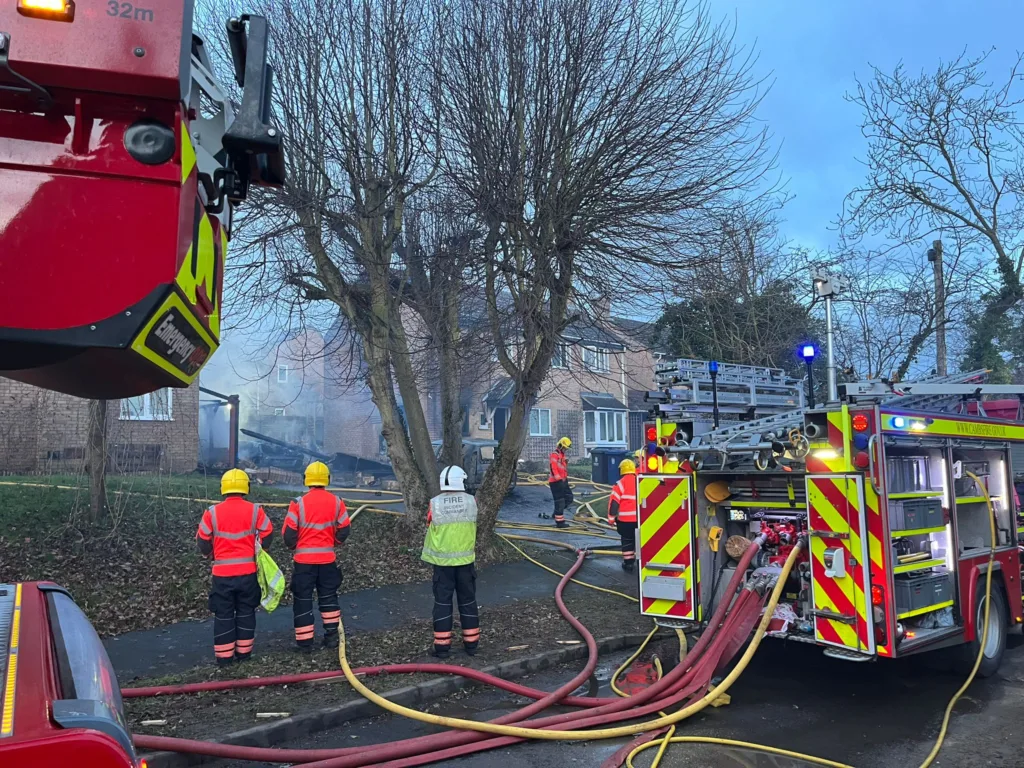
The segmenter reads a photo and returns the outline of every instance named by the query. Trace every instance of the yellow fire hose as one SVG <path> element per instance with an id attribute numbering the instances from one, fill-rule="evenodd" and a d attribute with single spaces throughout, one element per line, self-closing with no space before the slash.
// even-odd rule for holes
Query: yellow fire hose
<path id="1" fill-rule="evenodd" d="M 343 625 L 340 629 L 339 659 L 344 675 L 351 686 L 367 699 L 390 712 L 432 725 L 528 739 L 571 741 L 618 738 L 670 726 L 700 712 L 727 691 L 748 665 L 767 629 L 785 586 L 787 579 L 804 547 L 799 543 L 789 555 L 774 587 L 762 618 L 744 654 L 720 685 L 699 700 L 672 714 L 649 721 L 620 727 L 589 730 L 556 731 L 497 724 L 431 714 L 399 705 L 380 696 L 366 686 L 354 675 L 346 657 L 346 642 Z"/>
<path id="2" fill-rule="evenodd" d="M 559 577 L 565 575 L 533 558 L 513 543 L 510 539 L 514 538 L 519 540 L 538 541 L 545 543 L 563 546 L 561 543 L 541 540 L 532 537 L 528 537 L 498 534 L 522 556 L 530 562 Z M 591 589 L 621 597 L 635 603 L 639 602 L 638 599 L 624 593 L 587 583 L 573 578 L 572 582 Z M 607 554 L 621 555 L 618 551 L 606 551 Z M 563 545 L 575 551 L 575 548 L 570 545 Z"/>

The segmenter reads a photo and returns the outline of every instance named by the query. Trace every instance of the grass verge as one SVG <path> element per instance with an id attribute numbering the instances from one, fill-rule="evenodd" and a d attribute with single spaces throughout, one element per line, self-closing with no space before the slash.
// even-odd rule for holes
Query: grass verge
<path id="1" fill-rule="evenodd" d="M 88 488 L 85 478 L 74 476 L 0 477 L 0 582 L 51 580 L 69 589 L 102 637 L 208 616 L 209 562 L 196 551 L 194 537 L 204 509 L 218 497 L 219 477 L 195 474 L 183 476 L 110 476 L 107 481 L 110 510 L 99 522 L 88 521 Z M 354 520 L 351 538 L 339 551 L 339 564 L 344 574 L 342 592 L 430 579 L 431 568 L 419 559 L 419 549 L 399 545 L 398 517 L 364 512 Z M 254 484 L 250 499 L 265 505 L 276 531 L 269 551 L 289 578 L 292 561 L 279 536 L 287 505 L 297 492 Z M 345 499 L 351 509 L 377 499 L 372 490 Z M 516 554 L 503 543 L 492 549 L 497 561 L 516 559 Z"/>

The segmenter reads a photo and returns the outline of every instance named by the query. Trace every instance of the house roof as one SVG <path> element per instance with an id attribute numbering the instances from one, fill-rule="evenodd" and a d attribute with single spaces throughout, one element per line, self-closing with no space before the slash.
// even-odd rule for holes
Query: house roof
<path id="1" fill-rule="evenodd" d="M 612 395 L 607 393 L 591 393 L 585 392 L 580 395 L 584 411 L 590 411 L 602 409 L 611 410 L 628 410 L 624 404 Z"/>
<path id="2" fill-rule="evenodd" d="M 490 389 L 484 397 L 485 404 L 490 408 L 507 407 L 511 405 L 514 388 L 511 378 L 507 377 L 503 377 L 496 382 Z"/>
<path id="3" fill-rule="evenodd" d="M 609 330 L 589 319 L 584 319 L 576 323 L 569 325 L 562 334 L 562 340 L 620 351 L 625 348 L 621 340 Z"/>

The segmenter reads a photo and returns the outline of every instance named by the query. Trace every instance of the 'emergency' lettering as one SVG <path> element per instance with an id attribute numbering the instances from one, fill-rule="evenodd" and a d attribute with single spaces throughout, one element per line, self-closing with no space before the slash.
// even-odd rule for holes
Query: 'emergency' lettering
<path id="1" fill-rule="evenodd" d="M 184 359 L 188 360 L 196 351 L 196 346 L 187 339 L 174 325 L 172 316 L 168 314 L 154 331 L 154 335 L 170 347 L 170 350 Z"/>

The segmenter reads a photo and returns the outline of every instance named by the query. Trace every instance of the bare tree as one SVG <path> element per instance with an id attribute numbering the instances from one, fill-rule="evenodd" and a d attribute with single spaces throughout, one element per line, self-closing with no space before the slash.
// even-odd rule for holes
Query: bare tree
<path id="1" fill-rule="evenodd" d="M 973 59 L 962 54 L 951 62 L 941 64 L 934 72 L 911 76 L 899 65 L 891 75 L 874 68 L 871 81 L 861 83 L 848 99 L 863 109 L 862 132 L 868 141 L 867 180 L 848 196 L 841 222 L 845 235 L 854 240 L 881 233 L 900 245 L 925 242 L 936 237 L 955 235 L 964 246 L 982 249 L 993 261 L 999 279 L 995 291 L 988 295 L 983 311 L 975 317 L 965 363 L 970 368 L 1002 363 L 993 341 L 998 340 L 1006 316 L 1024 297 L 1021 281 L 1024 237 L 1024 156 L 1021 151 L 1024 133 L 1017 111 L 1023 100 L 1018 94 L 1021 60 L 1020 56 L 1000 85 L 991 85 L 984 70 L 987 54 Z"/>
<path id="2" fill-rule="evenodd" d="M 843 255 L 836 266 L 847 276 L 849 287 L 836 303 L 838 360 L 849 376 L 856 378 L 885 378 L 897 381 L 905 380 L 909 373 L 926 374 L 931 372 L 931 364 L 921 366 L 920 359 L 933 343 L 940 318 L 931 272 L 932 271 L 922 247 L 888 248 L 881 251 L 856 250 Z M 976 294 L 970 277 L 981 268 L 976 254 L 951 240 L 944 267 L 942 315 L 956 342 L 964 335 L 955 330 L 965 328 L 968 308 Z"/>
<path id="3" fill-rule="evenodd" d="M 467 200 L 482 229 L 483 278 L 491 332 L 499 361 L 514 385 L 509 422 L 501 445 L 477 495 L 481 511 L 481 541 L 485 543 L 525 441 L 530 410 L 549 369 L 554 349 L 567 324 L 600 296 L 624 294 L 639 285 L 652 293 L 673 279 L 669 273 L 692 262 L 694 247 L 712 234 L 707 213 L 735 203 L 760 177 L 766 165 L 766 134 L 749 126 L 760 93 L 726 26 L 711 22 L 706 6 L 673 0 L 461 0 L 452 4 L 453 35 L 441 52 L 446 176 Z"/>
<path id="4" fill-rule="evenodd" d="M 803 363 L 797 356 L 797 345 L 821 337 L 806 297 L 810 267 L 819 261 L 805 250 L 791 248 L 778 234 L 778 217 L 785 200 L 776 198 L 750 210 L 727 211 L 719 219 L 719 235 L 708 243 L 707 259 L 694 267 L 674 292 L 675 302 L 667 306 L 657 326 L 656 344 L 671 355 L 791 369 L 797 375 L 803 375 Z"/>
<path id="5" fill-rule="evenodd" d="M 329 6 L 309 0 L 297 0 L 274 13 L 277 50 L 288 51 L 279 78 L 279 113 L 290 151 L 289 184 L 281 193 L 266 197 L 263 209 L 248 216 L 254 223 L 248 262 L 241 267 L 253 289 L 250 294 L 283 304 L 328 302 L 336 305 L 359 340 L 367 383 L 380 416 L 391 462 L 411 512 L 425 510 L 430 494 L 438 489 L 436 465 L 418 383 L 415 355 L 403 321 L 403 278 L 399 257 L 408 202 L 431 183 L 439 163 L 436 118 L 432 104 L 436 89 L 426 55 L 439 43 L 430 9 L 414 0 L 346 0 Z M 408 515 L 408 533 L 416 535 L 423 524 L 423 514 Z"/>

